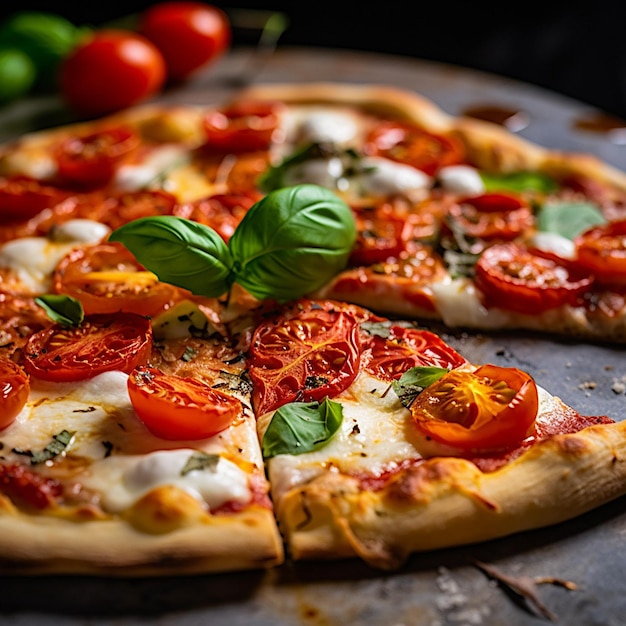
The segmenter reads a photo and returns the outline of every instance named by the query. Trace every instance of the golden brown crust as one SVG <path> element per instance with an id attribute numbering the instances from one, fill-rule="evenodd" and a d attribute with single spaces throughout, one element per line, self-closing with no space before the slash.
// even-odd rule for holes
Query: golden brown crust
<path id="1" fill-rule="evenodd" d="M 316 559 L 358 556 L 377 568 L 392 569 L 398 567 L 411 553 L 474 543 L 554 524 L 577 516 L 626 493 L 626 421 L 615 424 L 590 427 L 578 433 L 556 436 L 538 444 L 514 461 L 493 472 L 483 473 L 470 461 L 448 457 L 433 458 L 399 473 L 385 488 L 375 492 L 361 489 L 357 480 L 344 475 L 325 473 L 307 484 L 290 490 L 276 504 L 279 522 L 286 536 L 291 556 L 295 559 Z"/>
<path id="2" fill-rule="evenodd" d="M 0 516 L 0 571 L 7 574 L 83 574 L 113 576 L 162 576 L 266 568 L 280 564 L 283 559 L 283 547 L 271 510 L 259 507 L 251 507 L 240 513 L 224 515 L 201 515 L 192 520 L 186 508 L 183 518 L 187 521 L 174 528 L 168 523 L 160 528 L 142 529 L 122 518 L 79 522 L 57 517 L 19 513 Z M 169 515 L 182 519 L 170 510 Z M 144 514 L 137 518 L 146 519 Z"/>

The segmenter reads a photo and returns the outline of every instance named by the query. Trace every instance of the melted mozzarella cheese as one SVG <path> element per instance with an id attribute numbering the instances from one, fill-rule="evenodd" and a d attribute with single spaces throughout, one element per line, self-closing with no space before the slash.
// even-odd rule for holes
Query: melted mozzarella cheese
<path id="1" fill-rule="evenodd" d="M 117 171 L 114 178 L 114 182 L 117 187 L 124 191 L 135 191 L 146 188 L 153 182 L 173 168 L 188 162 L 188 156 L 186 151 L 180 146 L 164 146 L 156 149 L 145 158 L 140 164 L 130 164 L 122 165 Z"/>
<path id="2" fill-rule="evenodd" d="M 210 334 L 214 328 L 211 322 L 201 310 L 196 303 L 188 300 L 184 300 L 156 317 L 152 321 L 152 325 L 154 337 L 160 339 L 175 339 L 196 336 L 198 329 L 202 329 L 205 333 Z"/>
<path id="3" fill-rule="evenodd" d="M 406 459 L 420 458 L 419 453 L 408 440 L 406 430 L 410 425 L 410 413 L 401 404 L 395 393 L 389 387 L 389 383 L 381 381 L 365 373 L 361 373 L 348 391 L 333 399 L 343 406 L 343 421 L 340 431 L 336 433 L 326 446 L 318 450 L 300 455 L 280 455 L 270 459 L 269 468 L 273 492 L 278 495 L 300 484 L 304 484 L 315 476 L 324 472 L 331 466 L 345 472 L 361 472 L 371 475 L 379 475 Z"/>
<path id="4" fill-rule="evenodd" d="M 437 174 L 438 179 L 444 189 L 452 192 L 467 195 L 478 195 L 484 193 L 485 189 L 484 183 L 477 169 L 473 167 L 465 165 L 455 165 L 443 167 L 439 170 Z"/>
<path id="5" fill-rule="evenodd" d="M 250 502 L 251 494 L 247 475 L 233 463 L 222 457 L 210 467 L 184 472 L 183 470 L 190 459 L 197 452 L 192 449 L 161 450 L 142 456 L 108 457 L 95 466 L 97 477 L 86 481 L 87 485 L 95 488 L 102 493 L 102 505 L 108 512 L 119 512 L 127 509 L 143 496 L 155 488 L 167 485 L 178 487 L 213 509 L 225 503 L 234 501 L 243 504 Z"/>
<path id="6" fill-rule="evenodd" d="M 282 116 L 281 125 L 286 144 L 290 146 L 312 143 L 323 143 L 341 146 L 358 141 L 362 130 L 362 125 L 357 115 L 353 111 L 336 109 L 324 109 L 316 107 L 293 107 Z"/>
<path id="7" fill-rule="evenodd" d="M 55 383 L 31 378 L 31 391 L 28 402 L 15 421 L 0 433 L 5 457 L 10 458 L 18 450 L 38 452 L 49 445 L 53 437 L 66 430 L 75 435 L 64 453 L 89 465 L 80 480 L 83 485 L 102 494 L 104 507 L 111 512 L 121 511 L 153 488 L 165 484 L 178 486 L 214 508 L 227 501 L 246 502 L 251 498 L 247 474 L 222 456 L 214 467 L 190 472 L 183 476 L 180 471 L 190 456 L 189 442 L 166 441 L 151 434 L 135 414 L 127 390 L 127 374 L 112 370 L 86 380 L 68 383 Z M 235 458 L 244 455 L 245 461 L 260 467 L 261 457 L 255 430 L 251 423 L 243 421 L 208 439 L 192 443 L 207 454 L 225 455 Z"/>
<path id="8" fill-rule="evenodd" d="M 559 257 L 565 259 L 574 259 L 576 256 L 576 247 L 573 241 L 555 233 L 545 232 L 536 232 L 531 241 L 532 245 L 545 252 L 549 252 L 555 254 Z"/>
<path id="9" fill-rule="evenodd" d="M 432 183 L 431 178 L 423 172 L 411 166 L 380 157 L 366 157 L 361 160 L 360 166 L 363 171 L 358 177 L 357 183 L 368 195 L 381 196 L 400 194 L 409 194 L 414 191 L 422 190 L 430 187 Z"/>
<path id="10" fill-rule="evenodd" d="M 51 231 L 49 237 L 51 241 L 62 243 L 96 243 L 105 239 L 110 234 L 111 229 L 106 225 L 93 220 L 85 219 L 73 219 L 54 227 Z"/>

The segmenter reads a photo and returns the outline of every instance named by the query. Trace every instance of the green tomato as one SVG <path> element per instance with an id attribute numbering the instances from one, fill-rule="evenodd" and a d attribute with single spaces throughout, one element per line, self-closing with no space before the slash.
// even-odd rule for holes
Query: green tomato
<path id="1" fill-rule="evenodd" d="M 0 102 L 8 102 L 23 96 L 27 94 L 33 86 L 36 78 L 36 71 L 35 66 L 30 57 L 20 50 L 14 49 L 5 49 L 0 51 Z"/>
<path id="2" fill-rule="evenodd" d="M 37 81 L 43 86 L 50 87 L 55 84 L 57 76 L 57 70 L 61 61 L 75 46 L 88 30 L 79 28 L 61 16 L 55 14 L 29 11 L 15 13 L 8 17 L 0 26 L 0 46 L 4 48 L 17 48 L 29 56 L 34 64 L 37 74 Z"/>

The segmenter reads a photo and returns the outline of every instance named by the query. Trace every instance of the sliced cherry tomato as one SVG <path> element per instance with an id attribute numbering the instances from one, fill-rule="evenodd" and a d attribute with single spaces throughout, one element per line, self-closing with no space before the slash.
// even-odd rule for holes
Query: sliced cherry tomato
<path id="1" fill-rule="evenodd" d="M 194 440 L 208 438 L 225 429 L 243 414 L 243 406 L 237 398 L 213 388 L 207 384 L 195 379 L 165 374 L 154 368 L 146 367 L 139 367 L 130 373 L 128 381 L 128 389 L 132 405 L 139 418 L 154 435 L 169 440 Z"/>
<path id="2" fill-rule="evenodd" d="M 70 251 L 58 264 L 53 275 L 53 288 L 55 292 L 71 296 L 79 300 L 82 304 L 86 315 L 97 313 L 114 313 L 120 311 L 134 312 L 146 316 L 155 316 L 169 308 L 186 293 L 170 284 L 159 281 L 158 277 L 140 265 L 130 251 L 121 244 L 116 242 L 102 243 L 77 247 Z"/>
<path id="3" fill-rule="evenodd" d="M 54 155 L 57 165 L 59 178 L 65 183 L 86 187 L 93 187 L 106 184 L 112 179 L 118 166 L 127 157 L 139 146 L 140 140 L 138 135 L 131 127 L 117 126 L 96 131 L 87 135 L 72 137 L 64 140 L 54 149 Z"/>
<path id="4" fill-rule="evenodd" d="M 578 262 L 594 274 L 598 283 L 605 285 L 626 285 L 626 220 L 621 220 L 593 227 L 587 230 L 575 239 Z"/>
<path id="5" fill-rule="evenodd" d="M 50 321 L 43 308 L 35 303 L 34 298 L 17 294 L 0 293 L 0 348 L 4 354 L 10 355 L 22 348 L 31 335 L 51 325 Z"/>
<path id="6" fill-rule="evenodd" d="M 347 309 L 335 308 L 330 304 L 324 307 L 310 304 L 297 307 L 275 319 L 267 319 L 255 329 L 250 350 L 250 377 L 254 385 L 252 401 L 259 416 L 292 401 L 316 401 L 335 396 L 348 387 L 357 375 L 360 361 L 360 345 L 357 318 Z"/>
<path id="7" fill-rule="evenodd" d="M 534 225 L 534 216 L 530 207 L 517 196 L 503 193 L 486 193 L 477 196 L 465 198 L 450 206 L 449 211 L 449 218 L 454 224 L 466 236 L 487 240 L 510 240 L 519 236 Z"/>
<path id="8" fill-rule="evenodd" d="M 140 16 L 139 31 L 157 46 L 163 55 L 167 68 L 168 79 L 172 81 L 183 81 L 202 69 L 213 63 L 223 54 L 230 44 L 232 35 L 229 19 L 223 11 L 215 6 L 199 2 L 186 1 L 182 2 L 166 2 L 158 3 L 150 7 Z"/>
<path id="9" fill-rule="evenodd" d="M 36 333 L 30 337 L 24 349 L 24 366 L 28 373 L 38 378 L 59 382 L 66 382 L 87 379 L 107 371 L 118 370 L 128 373 L 137 366 L 145 363 L 150 353 L 152 345 L 152 332 L 149 318 L 133 313 L 87 315 L 79 326 L 67 327 L 57 324 Z"/>
<path id="10" fill-rule="evenodd" d="M 14 463 L 0 463 L 0 492 L 8 496 L 11 500 L 27 506 L 42 510 L 55 505 L 63 494 L 63 486 L 58 480 L 43 475 L 22 464 Z"/>
<path id="11" fill-rule="evenodd" d="M 173 210 L 174 215 L 195 221 L 213 228 L 227 242 L 246 213 L 260 197 L 255 198 L 252 194 L 218 194 L 176 206 Z"/>
<path id="12" fill-rule="evenodd" d="M 37 180 L 23 176 L 0 177 L 0 223 L 6 223 L 26 221 L 35 216 L 45 209 L 52 207 L 66 197 L 68 193 L 53 186 L 45 184 Z"/>
<path id="13" fill-rule="evenodd" d="M 92 116 L 107 114 L 135 105 L 155 95 L 163 86 L 166 75 L 165 62 L 161 53 L 150 41 L 138 33 L 125 30 L 103 29 L 98 31 L 77 46 L 63 61 L 60 68 L 60 84 L 62 95 L 69 106 L 81 114 Z"/>
<path id="14" fill-rule="evenodd" d="M 274 102 L 256 101 L 247 101 L 234 104 L 224 109 L 211 111 L 204 117 L 204 128 L 207 140 L 206 147 L 212 151 L 238 153 L 242 152 L 267 150 L 271 144 L 279 123 L 280 104 Z"/>
<path id="15" fill-rule="evenodd" d="M 370 352 L 369 358 L 366 359 L 364 367 L 366 371 L 384 380 L 395 380 L 412 367 L 421 366 L 432 366 L 451 369 L 466 363 L 466 359 L 459 354 L 436 334 L 422 329 L 393 326 L 389 329 L 389 336 L 373 335 L 363 342 Z"/>
<path id="16" fill-rule="evenodd" d="M 593 282 L 593 276 L 586 270 L 532 252 L 522 246 L 512 242 L 490 246 L 480 256 L 476 266 L 475 281 L 477 287 L 482 293 L 485 306 L 501 308 L 525 314 L 537 314 L 560 306 L 576 304 L 580 296 L 589 289 Z"/>
<path id="17" fill-rule="evenodd" d="M 428 132 L 418 126 L 406 122 L 392 121 L 379 123 L 369 134 L 363 148 L 365 153 L 372 156 L 382 156 L 398 162 L 405 163 L 423 171 L 429 175 L 433 175 L 442 167 L 463 162 L 465 150 L 460 141 L 450 136 Z"/>
<path id="18" fill-rule="evenodd" d="M 19 365 L 8 358 L 4 357 L 0 357 L 0 430 L 5 428 L 12 423 L 25 405 L 29 397 L 30 387 L 29 377 Z"/>
<path id="19" fill-rule="evenodd" d="M 476 452 L 509 449 L 519 444 L 531 433 L 538 409 L 538 394 L 535 382 L 527 373 L 515 368 L 507 368 L 486 364 L 472 372 L 458 369 L 452 370 L 420 393 L 411 405 L 411 412 L 416 426 L 422 433 L 438 442 L 466 451 Z"/>

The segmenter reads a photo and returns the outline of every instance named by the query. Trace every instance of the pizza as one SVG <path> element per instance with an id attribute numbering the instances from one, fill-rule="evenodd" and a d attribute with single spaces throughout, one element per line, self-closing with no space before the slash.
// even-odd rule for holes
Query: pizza
<path id="1" fill-rule="evenodd" d="M 243 90 L 230 102 L 200 106 L 150 104 L 109 116 L 28 134 L 0 147 L 0 378 L 3 390 L 0 423 L 0 567 L 11 574 L 85 573 L 112 576 L 169 575 L 276 567 L 287 560 L 360 558 L 375 568 L 396 569 L 413 553 L 480 542 L 567 520 L 626 494 L 626 424 L 620 416 L 582 415 L 522 369 L 473 362 L 434 328 L 542 333 L 575 341 L 621 343 L 626 340 L 626 175 L 591 156 L 555 152 L 525 141 L 490 123 L 450 116 L 418 94 L 384 86 L 328 84 L 262 85 Z"/>

